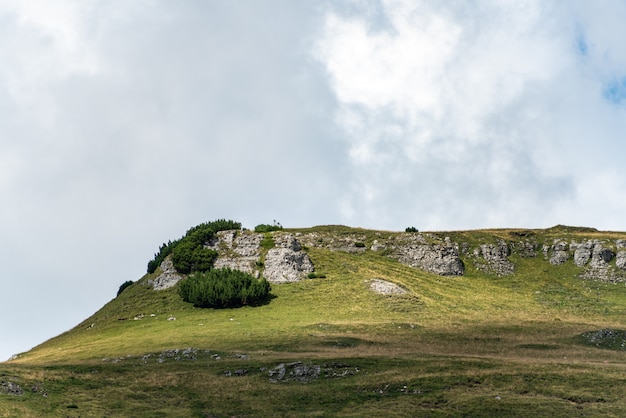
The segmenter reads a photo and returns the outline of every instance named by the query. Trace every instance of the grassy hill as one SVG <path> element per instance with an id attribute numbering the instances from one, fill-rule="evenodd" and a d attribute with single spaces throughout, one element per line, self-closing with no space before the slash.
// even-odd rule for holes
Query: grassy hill
<path id="1" fill-rule="evenodd" d="M 272 300 L 260 306 L 231 309 L 200 309 L 182 301 L 175 287 L 157 292 L 146 284 L 160 272 L 146 275 L 81 324 L 8 362 L 0 363 L 0 417 L 153 417 L 360 416 L 626 416 L 626 334 L 626 286 L 623 281 L 582 278 L 586 269 L 570 261 L 557 265 L 549 263 L 540 249 L 559 240 L 626 240 L 626 234 L 560 226 L 545 230 L 489 230 L 450 232 L 431 235 L 466 244 L 460 256 L 466 268 L 463 276 L 439 276 L 401 263 L 384 251 L 371 251 L 373 242 L 402 234 L 332 226 L 287 231 L 323 234 L 324 239 L 358 235 L 363 251 L 338 251 L 321 245 L 304 248 L 322 278 L 272 285 Z M 514 243 L 531 235 L 537 246 L 535 258 L 513 251 L 508 257 L 515 267 L 513 274 L 501 276 L 481 269 L 471 250 L 482 243 L 504 242 Z M 386 280 L 408 291 L 402 295 L 381 295 L 370 290 L 369 280 Z"/>

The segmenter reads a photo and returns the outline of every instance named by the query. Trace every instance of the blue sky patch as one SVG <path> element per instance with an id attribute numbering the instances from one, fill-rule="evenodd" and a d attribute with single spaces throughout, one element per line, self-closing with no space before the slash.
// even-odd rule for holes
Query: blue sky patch
<path id="1" fill-rule="evenodd" d="M 615 104 L 620 104 L 626 101 L 626 76 L 619 79 L 615 79 L 612 81 L 606 84 L 603 90 L 603 96 L 609 101 Z"/>

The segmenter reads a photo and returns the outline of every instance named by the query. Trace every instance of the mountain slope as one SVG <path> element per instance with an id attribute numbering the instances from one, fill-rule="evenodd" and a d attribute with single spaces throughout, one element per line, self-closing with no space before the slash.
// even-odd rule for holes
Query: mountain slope
<path id="1" fill-rule="evenodd" d="M 534 415 L 579 416 L 626 414 L 623 337 L 620 330 L 626 328 L 626 290 L 621 263 L 625 233 L 601 232 L 586 228 L 557 227 L 546 230 L 491 230 L 436 233 L 398 233 L 332 226 L 264 233 L 274 244 L 259 248 L 257 262 L 252 258 L 250 267 L 262 274 L 269 251 L 295 238 L 314 266 L 317 278 L 272 285 L 272 300 L 260 306 L 231 309 L 198 309 L 180 299 L 175 286 L 161 290 L 152 289 L 161 269 L 141 278 L 91 317 L 69 331 L 0 366 L 3 380 L 27 389 L 23 395 L 0 395 L 0 416 L 294 416 L 433 415 L 525 416 L 532 409 Z M 236 261 L 238 247 L 225 245 L 239 236 L 252 236 L 252 232 L 242 232 L 213 243 L 222 257 Z M 385 295 L 371 291 L 373 279 L 395 284 L 406 293 Z"/>

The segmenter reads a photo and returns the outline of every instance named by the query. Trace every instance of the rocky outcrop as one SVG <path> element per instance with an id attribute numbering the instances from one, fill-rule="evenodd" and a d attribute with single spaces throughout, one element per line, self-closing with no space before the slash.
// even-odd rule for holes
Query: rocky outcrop
<path id="1" fill-rule="evenodd" d="M 580 241 L 572 240 L 568 243 L 565 239 L 555 239 L 552 245 L 544 246 L 544 256 L 551 264 L 556 265 L 567 263 L 571 259 L 576 266 L 584 269 L 581 274 L 583 278 L 607 281 L 613 282 L 626 280 L 626 251 L 618 251 L 625 246 L 626 241 L 622 240 L 613 241 L 609 240 L 592 239 Z"/>
<path id="2" fill-rule="evenodd" d="M 232 230 L 227 231 L 221 231 L 205 246 L 218 252 L 219 255 L 214 264 L 215 268 L 230 268 L 246 272 L 251 274 L 258 275 L 258 270 L 256 270 L 256 266 L 260 259 L 260 244 L 263 238 L 262 234 Z"/>
<path id="3" fill-rule="evenodd" d="M 464 274 L 464 266 L 459 256 L 458 244 L 451 242 L 448 237 L 443 240 L 436 240 L 433 236 L 429 236 L 428 240 L 421 234 L 401 234 L 400 239 L 387 245 L 387 250 L 391 250 L 389 256 L 396 259 L 404 264 L 422 269 L 432 273 L 444 276 L 458 276 Z"/>
<path id="4" fill-rule="evenodd" d="M 568 249 L 569 248 L 568 244 L 564 241 L 560 240 L 555 240 L 554 244 L 550 247 L 545 247 L 547 250 L 543 252 L 547 255 L 549 250 L 551 250 L 551 254 L 549 260 L 550 264 L 557 265 L 563 264 L 570 259 L 570 255 Z"/>
<path id="5" fill-rule="evenodd" d="M 310 273 L 314 272 L 314 267 L 307 254 L 301 250 L 301 245 L 293 234 L 274 234 L 274 240 L 276 247 L 269 250 L 265 257 L 263 276 L 271 283 L 288 283 L 302 280 Z"/>
<path id="6" fill-rule="evenodd" d="M 155 279 L 148 282 L 148 284 L 153 286 L 154 290 L 162 290 L 170 288 L 174 286 L 182 279 L 181 275 L 177 273 L 170 258 L 168 257 L 162 262 L 160 266 L 161 274 Z"/>
<path id="7" fill-rule="evenodd" d="M 490 273 L 500 276 L 512 275 L 514 271 L 514 264 L 507 258 L 511 253 L 509 248 L 506 242 L 501 241 L 496 244 L 483 244 L 474 250 L 474 257 L 476 258 L 475 265 L 479 268 Z"/>

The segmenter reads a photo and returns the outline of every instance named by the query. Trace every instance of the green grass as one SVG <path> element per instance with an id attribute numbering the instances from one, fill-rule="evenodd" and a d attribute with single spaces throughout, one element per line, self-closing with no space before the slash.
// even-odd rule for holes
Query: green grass
<path id="1" fill-rule="evenodd" d="M 553 267 L 539 254 L 536 258 L 510 257 L 517 269 L 513 276 L 497 277 L 477 270 L 467 256 L 465 277 L 441 277 L 412 268 L 374 252 L 348 253 L 318 248 L 307 248 L 316 269 L 327 277 L 273 286 L 273 300 L 267 305 L 234 309 L 197 309 L 179 299 L 176 288 L 155 292 L 144 284 L 156 274 L 144 277 L 75 328 L 40 345 L 13 362 L 0 363 L 0 379 L 16 382 L 26 390 L 23 396 L 0 395 L 0 416 L 116 417 L 343 416 L 626 416 L 626 353 L 617 343 L 599 347 L 581 338 L 582 333 L 603 329 L 626 329 L 626 286 L 580 279 L 581 270 L 571 262 Z M 580 239 L 624 235 L 568 228 L 555 230 L 504 230 L 451 232 L 444 235 L 475 244 L 531 238 L 543 243 L 567 233 Z M 291 381 L 271 382 L 268 371 L 280 364 L 298 361 L 333 371 L 307 382 Z M 393 233 L 331 226 L 308 229 L 326 234 L 358 236 L 368 246 L 376 239 Z M 407 295 L 390 297 L 371 293 L 367 281 L 375 278 L 391 281 L 410 291 Z M 190 348 L 200 349 L 196 359 L 156 361 L 163 350 Z"/>

